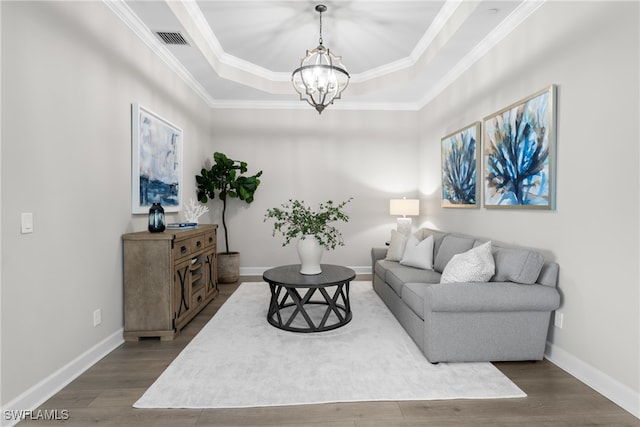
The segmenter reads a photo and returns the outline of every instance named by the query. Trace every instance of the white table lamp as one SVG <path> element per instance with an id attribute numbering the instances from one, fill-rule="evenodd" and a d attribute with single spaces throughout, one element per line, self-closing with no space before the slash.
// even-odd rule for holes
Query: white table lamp
<path id="1" fill-rule="evenodd" d="M 402 199 L 391 199 L 390 202 L 390 210 L 389 208 L 390 215 L 397 216 L 403 215 L 397 219 L 397 230 L 398 232 L 408 236 L 411 232 L 412 224 L 412 219 L 406 216 L 415 216 L 419 215 L 419 199 L 408 199 L 404 198 Z"/>

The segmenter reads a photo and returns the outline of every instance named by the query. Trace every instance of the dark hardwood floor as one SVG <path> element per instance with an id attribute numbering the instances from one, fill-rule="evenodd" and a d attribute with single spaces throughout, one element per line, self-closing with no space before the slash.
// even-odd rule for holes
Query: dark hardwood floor
<path id="1" fill-rule="evenodd" d="M 639 420 L 546 360 L 539 362 L 496 363 L 495 365 L 527 394 L 526 398 L 510 399 L 421 401 L 413 402 L 369 402 L 238 409 L 206 409 L 202 410 L 158 409 L 135 409 L 131 406 L 155 380 L 215 313 L 239 285 L 220 285 L 221 294 L 183 329 L 181 334 L 172 342 L 152 340 L 123 344 L 42 405 L 39 410 L 68 411 L 68 419 L 63 421 L 25 420 L 17 425 L 21 427 L 59 425 L 71 427 L 84 427 L 93 425 L 127 427 L 132 426 L 287 426 L 376 427 L 399 426 L 405 427 L 428 426 L 640 426 Z M 244 279 L 242 281 L 257 280 L 262 278 Z"/>

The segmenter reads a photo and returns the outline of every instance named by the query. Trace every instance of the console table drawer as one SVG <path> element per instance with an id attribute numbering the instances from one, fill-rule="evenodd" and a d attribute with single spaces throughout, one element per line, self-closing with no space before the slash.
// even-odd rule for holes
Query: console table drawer
<path id="1" fill-rule="evenodd" d="M 204 238 L 206 247 L 211 247 L 216 246 L 216 233 L 214 232 L 206 232 Z"/>
<path id="2" fill-rule="evenodd" d="M 203 302 L 205 298 L 205 290 L 202 286 L 199 290 L 195 291 L 192 295 L 192 304 L 193 306 L 197 306 Z"/>
<path id="3" fill-rule="evenodd" d="M 179 240 L 174 242 L 173 249 L 173 257 L 176 259 L 181 259 L 187 257 L 192 253 L 191 244 L 191 239 L 185 239 L 183 240 Z"/>
<path id="4" fill-rule="evenodd" d="M 192 255 L 197 253 L 205 248 L 205 236 L 206 235 L 202 234 L 197 236 L 192 237 L 190 243 L 191 251 Z"/>

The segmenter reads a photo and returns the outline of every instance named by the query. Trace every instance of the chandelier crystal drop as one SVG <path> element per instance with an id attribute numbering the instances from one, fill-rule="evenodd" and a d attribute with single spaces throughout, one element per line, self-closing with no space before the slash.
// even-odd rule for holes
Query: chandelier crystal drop
<path id="1" fill-rule="evenodd" d="M 301 100 L 306 101 L 320 113 L 335 100 L 340 98 L 341 94 L 348 85 L 350 77 L 342 62 L 342 58 L 333 54 L 330 50 L 323 45 L 322 30 L 322 13 L 327 10 L 327 6 L 319 4 L 315 8 L 320 17 L 319 45 L 314 49 L 306 52 L 306 56 L 302 59 L 299 67 L 292 72 L 292 83 Z"/>

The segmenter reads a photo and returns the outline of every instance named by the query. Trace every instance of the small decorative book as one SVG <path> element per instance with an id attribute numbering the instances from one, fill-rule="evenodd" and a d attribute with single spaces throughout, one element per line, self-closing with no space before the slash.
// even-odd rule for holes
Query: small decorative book
<path id="1" fill-rule="evenodd" d="M 197 227 L 197 223 L 191 222 L 184 222 L 182 223 L 168 223 L 166 226 L 167 229 L 189 229 Z"/>

